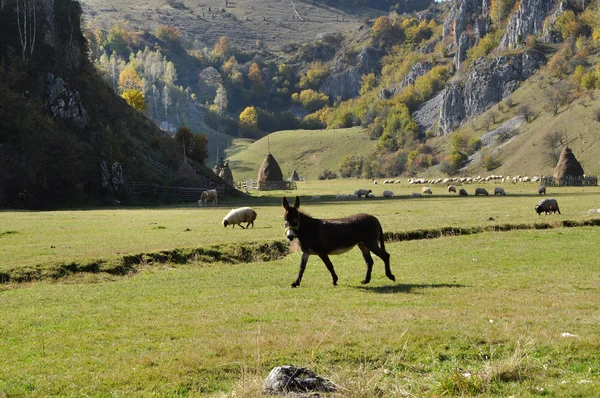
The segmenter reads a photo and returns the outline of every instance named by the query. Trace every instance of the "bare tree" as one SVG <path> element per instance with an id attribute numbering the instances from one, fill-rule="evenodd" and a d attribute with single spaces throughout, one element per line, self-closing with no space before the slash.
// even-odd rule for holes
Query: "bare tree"
<path id="1" fill-rule="evenodd" d="M 154 107 L 156 120 L 160 119 L 159 118 L 158 111 L 158 97 L 160 92 L 156 85 L 154 83 L 152 86 L 152 94 L 154 103 Z"/>
<path id="2" fill-rule="evenodd" d="M 562 146 L 566 144 L 566 137 L 564 132 L 560 130 L 556 130 L 547 133 L 543 136 L 542 141 L 542 147 L 544 151 L 544 159 L 547 165 L 553 167 L 557 164 L 559 159 Z"/>
<path id="3" fill-rule="evenodd" d="M 172 99 L 169 88 L 166 84 L 163 89 L 162 97 L 163 105 L 165 109 L 165 120 L 169 121 L 168 120 L 168 108 L 172 103 Z"/>
<path id="4" fill-rule="evenodd" d="M 219 115 L 222 116 L 224 112 L 228 105 L 227 93 L 225 87 L 222 85 L 220 83 L 217 89 L 214 101 L 214 103 L 217 109 Z"/>
<path id="5" fill-rule="evenodd" d="M 497 123 L 498 115 L 499 117 L 498 112 L 494 111 L 491 111 L 488 113 L 490 118 L 492 122 L 492 123 L 496 124 Z"/>
<path id="6" fill-rule="evenodd" d="M 528 123 L 534 120 L 536 115 L 535 114 L 532 110 L 527 104 L 524 104 L 519 107 L 518 114 L 524 118 Z"/>
<path id="7" fill-rule="evenodd" d="M 37 26 L 36 11 L 36 0 L 16 0 L 16 15 L 20 41 L 22 48 L 22 55 L 24 60 L 32 56 L 35 46 Z M 2 3 L 2 9 L 4 6 L 4 0 Z"/>

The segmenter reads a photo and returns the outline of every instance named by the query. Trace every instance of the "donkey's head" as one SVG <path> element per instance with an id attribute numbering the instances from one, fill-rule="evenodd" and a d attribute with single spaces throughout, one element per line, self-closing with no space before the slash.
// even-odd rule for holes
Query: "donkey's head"
<path id="1" fill-rule="evenodd" d="M 284 216 L 284 220 L 286 229 L 286 236 L 291 242 L 297 235 L 298 231 L 300 227 L 300 214 L 298 210 L 300 206 L 300 200 L 298 196 L 296 196 L 293 206 L 290 206 L 286 198 L 284 196 L 282 199 L 282 205 L 286 211 Z"/>

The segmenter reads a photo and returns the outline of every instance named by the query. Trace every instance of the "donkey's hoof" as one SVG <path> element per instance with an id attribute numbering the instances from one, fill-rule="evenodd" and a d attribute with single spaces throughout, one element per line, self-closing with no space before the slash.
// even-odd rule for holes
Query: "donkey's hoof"
<path id="1" fill-rule="evenodd" d="M 298 287 L 300 285 L 295 282 L 291 284 L 291 287 L 294 288 Z"/>
<path id="2" fill-rule="evenodd" d="M 389 279 L 395 282 L 396 280 L 395 276 L 391 274 L 389 275 L 387 275 Z"/>
<path id="3" fill-rule="evenodd" d="M 371 281 L 366 279 L 362 281 L 361 280 L 361 284 L 367 284 Z"/>

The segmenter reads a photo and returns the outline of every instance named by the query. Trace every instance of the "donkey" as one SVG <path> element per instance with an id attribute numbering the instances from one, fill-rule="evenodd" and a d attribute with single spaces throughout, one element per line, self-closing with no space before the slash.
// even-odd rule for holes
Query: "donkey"
<path id="1" fill-rule="evenodd" d="M 298 238 L 302 254 L 298 277 L 291 285 L 294 288 L 299 286 L 309 258 L 312 253 L 318 255 L 325 264 L 333 279 L 333 286 L 337 285 L 338 278 L 328 255 L 340 254 L 348 251 L 357 245 L 361 251 L 367 267 L 366 275 L 363 284 L 370 283 L 372 268 L 374 262 L 370 254 L 372 252 L 384 261 L 386 276 L 394 282 L 395 278 L 391 271 L 389 261 L 390 256 L 385 249 L 383 233 L 380 223 L 376 217 L 363 213 L 339 219 L 319 219 L 313 218 L 299 211 L 300 199 L 296 196 L 293 206 L 290 206 L 286 198 L 282 197 L 282 204 L 286 212 L 284 216 L 286 231 L 286 237 L 291 241 Z"/>

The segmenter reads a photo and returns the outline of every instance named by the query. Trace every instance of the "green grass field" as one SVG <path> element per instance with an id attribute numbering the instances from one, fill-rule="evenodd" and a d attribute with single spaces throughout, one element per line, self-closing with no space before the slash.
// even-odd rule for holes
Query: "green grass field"
<path id="1" fill-rule="evenodd" d="M 324 169 L 337 172 L 341 161 L 345 156 L 354 154 L 365 155 L 372 153 L 377 141 L 368 139 L 368 137 L 359 127 L 346 129 L 281 131 L 274 133 L 255 142 L 251 143 L 247 140 L 243 139 L 234 140 L 228 158 L 235 180 L 257 179 L 258 171 L 264 159 L 269 152 L 275 157 L 286 179 L 290 177 L 293 171 L 297 170 L 299 176 L 311 180 L 315 180 Z"/>
<path id="2" fill-rule="evenodd" d="M 273 366 L 288 364 L 309 367 L 338 384 L 343 397 L 442 396 L 598 396 L 600 392 L 599 326 L 600 278 L 596 268 L 599 227 L 560 228 L 564 220 L 584 221 L 599 217 L 587 214 L 588 209 L 600 207 L 600 188 L 555 188 L 548 193 L 559 201 L 563 215 L 539 216 L 532 210 L 538 199 L 533 184 L 506 186 L 509 196 L 457 198 L 435 188 L 433 197 L 411 199 L 407 196 L 419 186 L 366 185 L 367 181 L 310 181 L 300 183 L 298 191 L 260 193 L 249 199 L 229 199 L 215 208 L 197 208 L 189 205 L 150 209 L 100 209 L 54 212 L 0 212 L 0 252 L 2 271 L 21 268 L 40 268 L 92 258 L 115 259 L 130 254 L 228 243 L 240 246 L 253 242 L 284 241 L 281 195 L 302 195 L 302 207 L 314 217 L 333 217 L 363 211 L 377 215 L 387 233 L 429 228 L 547 223 L 558 228 L 539 230 L 521 230 L 388 243 L 396 284 L 384 278 L 382 262 L 376 258 L 371 285 L 360 285 L 366 269 L 358 249 L 331 258 L 340 278 L 337 288 L 331 285 L 331 277 L 319 259 L 311 257 L 300 289 L 289 288 L 296 276 L 300 255 L 297 251 L 273 261 L 238 263 L 206 262 L 200 257 L 184 263 L 143 263 L 127 276 L 83 272 L 62 278 L 0 285 L 0 358 L 0 394 L 7 396 L 260 396 L 262 382 Z M 252 205 L 259 213 L 254 230 L 224 229 L 219 223 L 230 207 Z M 335 201 L 333 195 L 362 187 L 371 187 L 378 196 L 383 189 L 394 189 L 397 198 Z M 321 201 L 309 201 L 306 196 L 320 194 Z"/>

